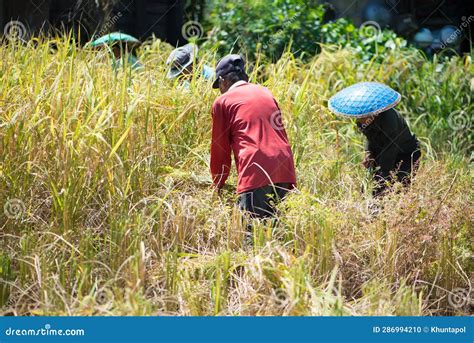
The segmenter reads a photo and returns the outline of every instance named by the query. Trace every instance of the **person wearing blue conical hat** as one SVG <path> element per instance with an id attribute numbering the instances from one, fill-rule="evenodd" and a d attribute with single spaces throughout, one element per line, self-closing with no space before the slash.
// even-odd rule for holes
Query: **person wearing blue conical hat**
<path id="1" fill-rule="evenodd" d="M 378 82 L 361 82 L 346 88 L 331 97 L 328 103 L 329 110 L 335 114 L 350 118 L 355 118 L 357 126 L 361 133 L 365 135 L 367 139 L 365 156 L 363 162 L 364 166 L 373 171 L 374 183 L 373 195 L 377 197 L 387 193 L 394 181 L 398 181 L 407 186 L 411 183 L 411 178 L 417 170 L 421 154 L 417 138 L 410 130 L 404 118 L 394 108 L 400 101 L 401 95 L 389 87 Z"/>
<path id="2" fill-rule="evenodd" d="M 125 65 L 127 65 L 134 69 L 142 68 L 143 66 L 138 60 L 135 54 L 135 49 L 142 43 L 136 38 L 127 34 L 119 32 L 113 32 L 102 36 L 89 43 L 89 46 L 96 48 L 109 48 L 115 57 L 113 64 L 114 69 L 118 69 Z"/>

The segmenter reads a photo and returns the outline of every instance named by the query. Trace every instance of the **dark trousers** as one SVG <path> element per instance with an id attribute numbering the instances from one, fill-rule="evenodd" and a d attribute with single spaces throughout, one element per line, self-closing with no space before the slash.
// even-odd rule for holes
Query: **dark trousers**
<path id="1" fill-rule="evenodd" d="M 384 194 L 389 190 L 392 183 L 396 181 L 401 182 L 407 188 L 411 183 L 411 178 L 417 171 L 421 154 L 420 150 L 416 150 L 411 154 L 402 154 L 398 155 L 395 164 L 395 169 L 392 171 L 395 177 L 392 177 L 392 175 L 385 175 L 378 171 L 374 173 L 374 178 L 375 184 L 373 192 L 373 196 L 376 197 L 380 196 Z"/>
<path id="2" fill-rule="evenodd" d="M 276 183 L 278 184 L 269 185 L 249 191 L 239 194 L 238 203 L 239 207 L 241 210 L 249 213 L 252 218 L 265 218 L 274 217 L 276 209 L 275 205 L 279 203 L 287 194 L 291 188 L 291 184 L 287 183 Z"/>

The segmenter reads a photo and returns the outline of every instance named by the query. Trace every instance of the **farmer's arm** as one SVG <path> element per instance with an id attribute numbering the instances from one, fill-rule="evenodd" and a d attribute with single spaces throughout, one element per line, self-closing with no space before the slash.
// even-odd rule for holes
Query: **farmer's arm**
<path id="1" fill-rule="evenodd" d="M 221 103 L 215 102 L 212 109 L 212 117 L 213 121 L 212 132 L 211 153 L 210 164 L 211 172 L 214 185 L 219 189 L 223 187 L 229 175 L 231 164 L 231 155 L 230 132 L 229 123 L 224 112 L 223 113 Z"/>

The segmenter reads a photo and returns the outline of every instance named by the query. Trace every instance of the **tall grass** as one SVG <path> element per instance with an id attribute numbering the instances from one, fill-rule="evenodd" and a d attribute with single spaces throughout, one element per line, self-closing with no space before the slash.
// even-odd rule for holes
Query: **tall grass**
<path id="1" fill-rule="evenodd" d="M 246 225 L 235 205 L 234 189 L 230 187 L 219 197 L 210 191 L 208 168 L 211 121 L 210 107 L 217 94 L 204 79 L 195 78 L 187 91 L 166 79 L 165 60 L 171 47 L 156 40 L 143 48 L 140 57 L 146 68 L 140 72 L 125 69 L 115 72 L 106 53 L 81 49 L 66 38 L 0 46 L 0 204 L 4 210 L 0 214 L 0 303 L 3 314 L 132 315 L 165 314 L 188 315 L 404 315 L 467 314 L 470 306 L 454 306 L 449 300 L 455 289 L 471 289 L 474 269 L 472 258 L 473 239 L 472 172 L 468 149 L 472 148 L 472 131 L 451 129 L 450 114 L 461 109 L 472 124 L 473 66 L 468 57 L 429 61 L 414 51 L 394 51 L 381 62 L 361 62 L 354 52 L 327 47 L 306 65 L 287 53 L 275 65 L 257 60 L 250 78 L 269 87 L 281 106 L 297 164 L 298 188 L 280 207 L 280 222 L 276 229 L 265 223 L 254 223 L 254 247 L 242 245 Z M 363 141 L 352 123 L 335 117 L 327 111 L 326 100 L 340 88 L 361 80 L 376 80 L 390 84 L 404 95 L 399 108 L 423 144 L 423 164 L 410 192 L 396 192 L 383 200 L 378 216 L 370 215 L 370 198 L 368 176 L 360 165 Z M 228 183 L 236 184 L 235 172 Z M 202 60 L 215 60 L 211 54 Z"/>

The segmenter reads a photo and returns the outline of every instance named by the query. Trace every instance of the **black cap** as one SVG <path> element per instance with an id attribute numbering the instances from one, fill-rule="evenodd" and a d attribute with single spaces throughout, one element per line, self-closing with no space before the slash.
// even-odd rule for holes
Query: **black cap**
<path id="1" fill-rule="evenodd" d="M 235 54 L 231 54 L 224 57 L 217 63 L 216 70 L 216 78 L 212 86 L 214 88 L 218 88 L 219 86 L 218 84 L 219 78 L 223 76 L 232 72 L 241 72 L 245 74 L 245 62 L 242 56 Z"/>

